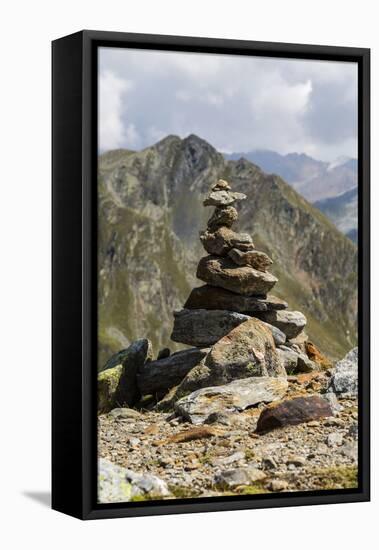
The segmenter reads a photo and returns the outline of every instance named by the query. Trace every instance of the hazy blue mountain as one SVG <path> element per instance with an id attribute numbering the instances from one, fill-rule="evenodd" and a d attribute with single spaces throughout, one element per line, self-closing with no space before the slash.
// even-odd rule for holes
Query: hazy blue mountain
<path id="1" fill-rule="evenodd" d="M 268 150 L 256 150 L 244 153 L 234 153 L 224 155 L 229 160 L 236 160 L 244 158 L 257 165 L 265 172 L 279 175 L 289 183 L 305 198 L 312 203 L 316 201 L 336 196 L 341 194 L 357 186 L 357 163 L 355 159 L 344 158 L 330 163 L 317 160 L 305 154 L 292 153 L 284 155 Z"/>
<path id="2" fill-rule="evenodd" d="M 359 242 L 358 241 L 358 230 L 356 229 L 351 229 L 346 235 L 347 237 L 355 243 Z"/>
<path id="3" fill-rule="evenodd" d="M 335 197 L 321 200 L 314 203 L 314 205 L 332 220 L 339 230 L 349 236 L 352 240 L 356 240 L 356 236 L 358 212 L 358 190 L 356 186 L 355 188 Z"/>
<path id="4" fill-rule="evenodd" d="M 225 155 L 228 160 L 236 160 L 244 158 L 257 165 L 265 172 L 277 174 L 291 184 L 307 181 L 320 175 L 326 171 L 328 164 L 324 162 L 316 160 L 305 154 L 292 153 L 286 155 L 282 155 L 276 152 L 269 150 L 256 150 L 245 153 L 233 153 L 229 155 Z"/>
<path id="5" fill-rule="evenodd" d="M 284 155 L 268 150 L 256 150 L 245 153 L 224 154 L 227 160 L 236 160 L 244 158 L 257 165 L 265 172 L 279 175 L 307 200 L 312 203 L 331 219 L 339 229 L 355 242 L 354 232 L 357 228 L 357 196 L 358 168 L 356 159 L 348 158 L 343 158 L 330 163 L 317 160 L 305 154 L 293 153 Z"/>

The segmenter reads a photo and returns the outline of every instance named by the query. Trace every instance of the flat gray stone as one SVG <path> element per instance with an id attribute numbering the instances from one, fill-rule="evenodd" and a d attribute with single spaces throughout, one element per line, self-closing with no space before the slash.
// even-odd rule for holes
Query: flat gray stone
<path id="1" fill-rule="evenodd" d="M 232 204 L 238 200 L 243 200 L 247 198 L 245 194 L 236 192 L 232 192 L 226 189 L 217 190 L 211 191 L 203 202 L 204 206 L 227 206 Z"/>
<path id="2" fill-rule="evenodd" d="M 252 377 L 247 379 L 237 380 L 225 385 L 200 389 L 183 398 L 176 402 L 174 407 L 177 414 L 194 424 L 203 424 L 210 415 L 214 413 L 224 413 L 241 411 L 249 407 L 263 402 L 267 403 L 281 399 L 285 394 L 289 385 L 285 378 L 263 377 Z"/>

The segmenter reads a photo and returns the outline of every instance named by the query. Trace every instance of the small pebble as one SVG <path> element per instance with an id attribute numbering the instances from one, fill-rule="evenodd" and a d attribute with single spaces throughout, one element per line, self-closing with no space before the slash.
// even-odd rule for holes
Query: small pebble
<path id="1" fill-rule="evenodd" d="M 275 492 L 279 492 L 284 490 L 288 488 L 289 485 L 287 481 L 277 479 L 279 480 L 273 480 L 269 483 L 268 487 L 271 491 Z"/>

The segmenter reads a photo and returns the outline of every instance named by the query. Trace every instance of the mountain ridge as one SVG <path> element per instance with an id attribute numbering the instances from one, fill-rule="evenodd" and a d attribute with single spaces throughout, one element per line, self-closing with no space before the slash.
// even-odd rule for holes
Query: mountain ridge
<path id="1" fill-rule="evenodd" d="M 241 208 L 239 229 L 255 234 L 255 243 L 274 259 L 273 273 L 279 275 L 278 296 L 289 300 L 292 309 L 299 308 L 308 316 L 310 338 L 332 357 L 341 356 L 356 340 L 356 247 L 334 227 L 332 223 L 279 177 L 266 174 L 257 166 L 246 160 L 228 161 L 206 141 L 194 135 L 182 139 L 177 136 L 167 136 L 154 145 L 141 151 L 120 150 L 103 153 L 99 159 L 99 366 L 103 364 L 110 354 L 124 347 L 125 342 L 144 336 L 152 339 L 155 348 L 164 347 L 177 348 L 169 339 L 172 323 L 172 310 L 181 308 L 192 286 L 202 285 L 195 277 L 195 265 L 200 255 L 204 254 L 198 241 L 198 231 L 205 227 L 206 215 L 197 196 L 205 196 L 211 183 L 221 177 L 232 181 L 234 190 L 246 193 L 249 198 Z"/>
<path id="2" fill-rule="evenodd" d="M 339 159 L 332 162 L 320 161 L 304 153 L 291 153 L 283 155 L 274 151 L 262 149 L 257 149 L 250 152 L 225 154 L 226 160 L 237 160 L 242 157 L 256 164 L 267 173 L 276 173 L 292 186 L 310 202 L 333 197 L 357 186 L 357 160 L 353 158 Z"/>

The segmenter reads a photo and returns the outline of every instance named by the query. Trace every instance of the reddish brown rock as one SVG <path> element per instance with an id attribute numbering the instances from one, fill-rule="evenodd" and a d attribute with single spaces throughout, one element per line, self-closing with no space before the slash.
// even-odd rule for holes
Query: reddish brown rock
<path id="1" fill-rule="evenodd" d="M 173 443 L 182 443 L 190 441 L 223 435 L 225 433 L 223 429 L 217 427 L 207 426 L 199 426 L 178 433 L 158 442 L 159 445 L 163 445 Z"/>
<path id="2" fill-rule="evenodd" d="M 309 359 L 314 362 L 318 364 L 321 368 L 326 369 L 330 368 L 332 365 L 331 361 L 321 353 L 318 349 L 312 342 L 308 341 L 306 342 L 305 343 L 305 347 L 306 353 Z"/>
<path id="3" fill-rule="evenodd" d="M 188 309 L 227 310 L 242 313 L 252 313 L 262 311 L 286 309 L 288 305 L 285 301 L 272 295 L 268 295 L 264 297 L 245 296 L 239 295 L 222 288 L 219 288 L 209 285 L 194 288 L 183 307 Z"/>
<path id="4" fill-rule="evenodd" d="M 246 251 L 239 250 L 238 248 L 234 248 L 228 251 L 228 255 L 237 265 L 244 266 L 250 266 L 260 271 L 266 271 L 268 267 L 274 263 L 269 256 L 263 252 L 258 251 L 254 250 Z"/>
<path id="5" fill-rule="evenodd" d="M 317 395 L 313 395 L 306 397 L 300 397 L 289 400 L 283 401 L 277 404 L 270 406 L 262 411 L 258 420 L 256 432 L 266 432 L 289 425 L 295 425 L 318 419 L 324 417 L 328 417 L 333 416 L 333 412 L 328 401 Z"/>
<path id="6" fill-rule="evenodd" d="M 211 285 L 223 288 L 242 295 L 248 296 L 250 295 L 263 296 L 267 294 L 278 280 L 272 274 L 259 271 L 249 266 L 237 267 L 231 259 L 214 256 L 208 256 L 202 258 L 199 263 L 197 271 L 197 277 L 207 283 Z"/>

